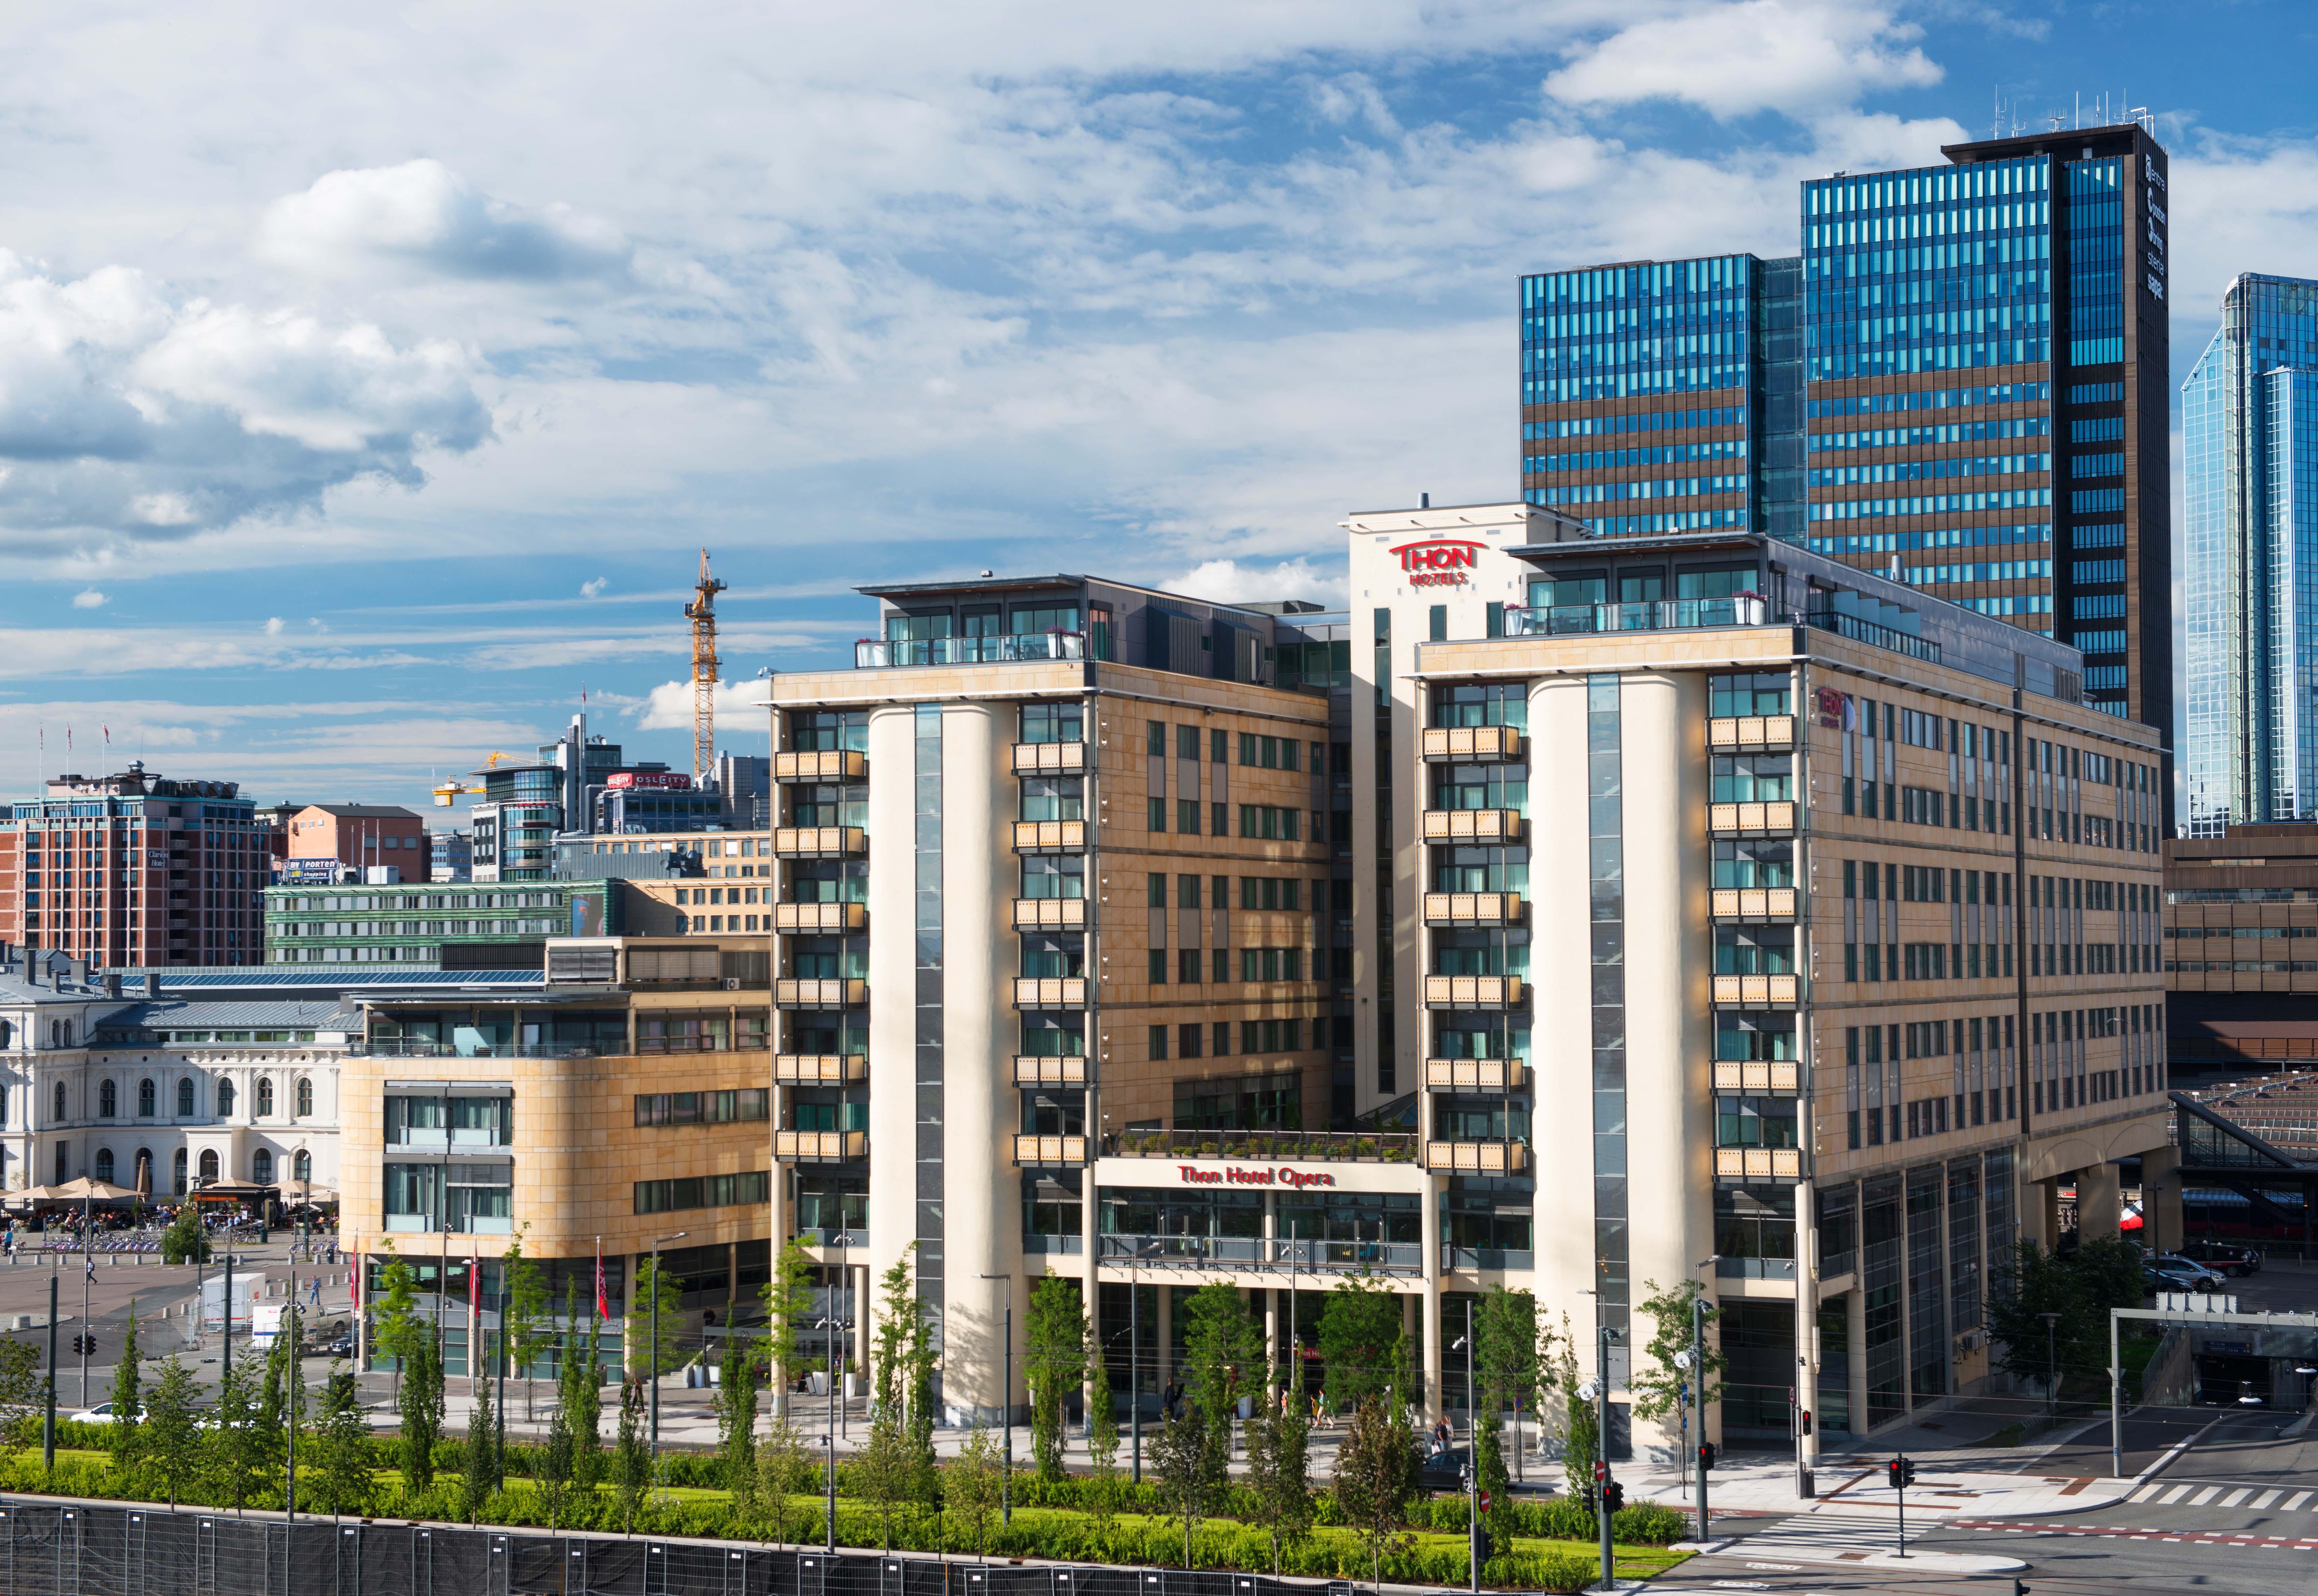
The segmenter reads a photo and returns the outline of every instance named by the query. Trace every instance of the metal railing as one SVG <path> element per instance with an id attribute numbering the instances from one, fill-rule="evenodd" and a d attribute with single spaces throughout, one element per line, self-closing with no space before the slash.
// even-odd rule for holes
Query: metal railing
<path id="1" fill-rule="evenodd" d="M 350 1045 L 348 1052 L 359 1055 L 392 1058 L 580 1058 L 596 1056 L 606 1050 L 590 1044 L 520 1043 L 453 1043 L 402 1038 L 371 1038 Z"/>
<path id="2" fill-rule="evenodd" d="M 1422 1268 L 1422 1243 L 1367 1241 L 1121 1233 L 1104 1233 L 1099 1237 L 1101 1261 L 1155 1268 L 1231 1268 L 1255 1270 L 1365 1270 L 1399 1274 L 1416 1274 Z"/>
<path id="3" fill-rule="evenodd" d="M 1942 656 L 1940 644 L 1840 612 L 1814 611 L 1805 618 L 1811 627 L 1904 654 L 1928 662 L 1940 662 Z"/>
<path id="4" fill-rule="evenodd" d="M 1769 620 L 1767 600 L 1758 595 L 1740 594 L 1722 598 L 1550 606 L 1505 606 L 1505 634 L 1513 637 L 1765 625 Z"/>
<path id="5" fill-rule="evenodd" d="M 1103 1154 L 1110 1157 L 1170 1158 L 1216 1158 L 1316 1161 L 1415 1162 L 1418 1139 L 1414 1134 L 1269 1130 L 1162 1130 L 1110 1133 L 1103 1139 Z"/>
<path id="6" fill-rule="evenodd" d="M 854 664 L 857 668 L 873 668 L 1022 661 L 1076 660 L 1087 658 L 1083 632 L 1057 631 L 1037 633 L 912 640 L 857 640 Z"/>

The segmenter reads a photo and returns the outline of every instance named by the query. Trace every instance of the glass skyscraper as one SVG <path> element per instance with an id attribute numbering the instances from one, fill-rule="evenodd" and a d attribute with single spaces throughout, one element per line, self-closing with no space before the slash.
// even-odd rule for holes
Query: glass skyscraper
<path id="1" fill-rule="evenodd" d="M 2318 282 L 2247 274 L 2233 280 L 2224 296 L 2222 323 L 2182 388 L 2188 551 L 2186 639 L 2188 696 L 2183 753 L 2188 834 L 2219 835 L 2226 824 L 2318 818 Z"/>
<path id="2" fill-rule="evenodd" d="M 1950 600 L 2076 645 L 2085 655 L 2084 699 L 2115 713 L 2166 726 L 2171 705 L 2164 152 L 2139 125 L 1948 146 L 1945 166 L 1811 179 L 1801 190 L 1801 257 L 1767 261 L 1747 256 L 1619 265 L 1526 277 L 1522 281 L 1523 494 L 1618 537 L 1745 525 L 1900 578 Z"/>

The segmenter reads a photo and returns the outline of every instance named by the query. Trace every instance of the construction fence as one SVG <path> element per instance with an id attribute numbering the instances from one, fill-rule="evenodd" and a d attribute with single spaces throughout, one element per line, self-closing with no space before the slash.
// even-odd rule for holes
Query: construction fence
<path id="1" fill-rule="evenodd" d="M 714 1543 L 415 1524 L 237 1517 L 208 1511 L 0 1497 L 0 1592 L 7 1596 L 1317 1596 L 1321 1584 L 1245 1574 L 1089 1565 L 1026 1565 Z"/>

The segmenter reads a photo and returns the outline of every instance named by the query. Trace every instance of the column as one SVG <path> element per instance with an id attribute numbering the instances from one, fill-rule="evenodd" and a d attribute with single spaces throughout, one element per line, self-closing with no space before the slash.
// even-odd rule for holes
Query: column
<path id="1" fill-rule="evenodd" d="M 2153 1251 L 2178 1251 L 2186 1240 L 2179 1170 L 2180 1157 L 2179 1149 L 2169 1144 L 2142 1153 L 2143 1181 L 2143 1242 Z"/>
<path id="2" fill-rule="evenodd" d="M 2120 1208 L 2118 1167 L 2111 1162 L 2100 1162 L 2078 1172 L 2078 1225 L 2080 1242 L 2116 1238 L 2119 1233 Z"/>
<path id="3" fill-rule="evenodd" d="M 1796 1228 L 1795 1376 L 1797 1409 L 1817 1414 L 1819 1410 L 1818 1385 L 1819 1358 L 1816 1334 L 1818 1305 L 1819 1249 L 1815 1218 L 1814 1188 L 1808 1179 L 1796 1187 Z M 1798 1438 L 1800 1466 L 1810 1468 L 1816 1465 L 1819 1443 L 1815 1416 L 1813 1434 Z"/>
<path id="4" fill-rule="evenodd" d="M 1868 1361 L 1864 1336 L 1864 1289 L 1857 1287 L 1844 1295 L 1847 1309 L 1846 1332 L 1848 1343 L 1851 1394 L 1850 1434 L 1859 1437 L 1866 1432 L 1868 1408 Z"/>
<path id="5" fill-rule="evenodd" d="M 1004 742 L 995 710 L 981 704 L 948 704 L 940 713 L 943 1127 L 941 1168 L 946 1340 L 943 1364 L 945 1402 L 995 1423 L 1011 1401 L 1003 1369 L 1004 1311 L 1011 1300 L 1019 1322 L 1023 1307 L 1015 1288 L 1022 1269 L 1018 1174 L 1011 1159 L 1011 1132 L 1019 1123 L 1019 1094 L 1004 1082 L 1014 1021 L 1011 985 L 1020 940 L 1003 920 L 1011 914 L 999 878 L 1011 865 L 1011 802 L 1002 789 L 1016 779 L 1000 768 Z"/>
<path id="6" fill-rule="evenodd" d="M 1405 1299 L 1406 1318 L 1422 1314 L 1423 1366 L 1421 1409 L 1427 1427 L 1437 1424 L 1445 1413 L 1442 1374 L 1444 1340 L 1440 1279 L 1435 1272 L 1428 1269 L 1422 1282 L 1420 1297 Z"/>
<path id="7" fill-rule="evenodd" d="M 1172 1377 L 1172 1292 L 1163 1272 L 1159 1278 L 1155 1293 L 1156 1306 L 1154 1346 L 1155 1352 L 1155 1385 L 1163 1389 Z"/>

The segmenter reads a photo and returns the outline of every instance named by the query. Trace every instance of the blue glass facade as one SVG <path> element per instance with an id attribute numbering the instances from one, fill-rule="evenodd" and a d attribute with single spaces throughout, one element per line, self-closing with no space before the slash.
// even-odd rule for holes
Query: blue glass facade
<path id="1" fill-rule="evenodd" d="M 2318 282 L 2247 274 L 2233 282 L 2224 298 L 2223 322 L 2183 386 L 2188 711 L 2184 749 L 2188 835 L 2219 835 L 2226 824 L 2318 818 L 2318 725 L 2311 698 L 2318 690 Z"/>

